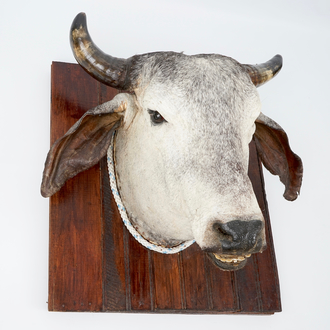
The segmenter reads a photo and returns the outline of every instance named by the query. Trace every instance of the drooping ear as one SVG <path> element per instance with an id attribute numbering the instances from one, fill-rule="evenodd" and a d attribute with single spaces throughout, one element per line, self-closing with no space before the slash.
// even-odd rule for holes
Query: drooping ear
<path id="1" fill-rule="evenodd" d="M 118 94 L 114 99 L 96 107 L 86 112 L 69 130 L 66 134 L 55 142 L 51 148 L 46 159 L 41 188 L 41 194 L 45 197 L 50 197 L 60 189 L 68 179 L 96 164 L 106 153 L 110 143 L 111 137 L 115 129 L 119 127 L 123 116 L 123 112 L 132 101 L 132 96 L 125 94 Z"/>
<path id="2" fill-rule="evenodd" d="M 283 129 L 274 121 L 261 113 L 255 122 L 256 126 L 254 137 L 258 153 L 263 164 L 272 174 L 279 175 L 280 180 L 285 186 L 284 198 L 290 201 L 294 200 L 298 197 L 302 183 L 303 167 L 301 159 L 291 150 L 287 135 Z"/>

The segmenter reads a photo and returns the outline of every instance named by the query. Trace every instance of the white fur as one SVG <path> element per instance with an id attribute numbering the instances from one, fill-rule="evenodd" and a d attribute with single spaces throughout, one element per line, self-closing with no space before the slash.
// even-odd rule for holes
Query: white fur
<path id="1" fill-rule="evenodd" d="M 211 70 L 213 66 L 203 59 L 196 59 L 194 66 L 200 69 L 190 74 L 186 81 L 175 78 L 171 84 L 164 81 L 156 76 L 152 80 L 142 81 L 134 96 L 126 95 L 130 102 L 125 114 L 124 126 L 117 133 L 115 152 L 116 169 L 120 194 L 133 224 L 142 235 L 153 242 L 171 245 L 182 241 L 195 239 L 202 249 L 217 247 L 219 243 L 212 226 L 215 220 L 223 223 L 233 220 L 264 220 L 247 174 L 249 154 L 248 145 L 256 128 L 254 123 L 260 112 L 260 103 L 256 88 L 242 72 L 243 81 L 230 81 L 227 73 Z M 158 125 L 152 124 L 148 109 L 157 111 L 168 121 Z M 187 92 L 187 83 L 198 81 L 194 95 Z M 213 90 L 208 88 L 209 84 L 216 81 L 222 82 Z M 239 95 L 232 95 L 233 89 Z"/>

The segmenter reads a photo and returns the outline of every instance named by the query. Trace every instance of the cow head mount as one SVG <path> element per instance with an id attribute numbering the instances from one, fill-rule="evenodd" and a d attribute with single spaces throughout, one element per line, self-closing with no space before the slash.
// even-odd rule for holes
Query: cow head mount
<path id="1" fill-rule="evenodd" d="M 50 196 L 58 191 L 68 179 L 96 164 L 107 153 L 112 135 L 116 131 L 114 156 L 118 188 L 129 217 L 136 230 L 146 239 L 159 245 L 170 247 L 194 239 L 201 248 L 208 253 L 216 265 L 222 269 L 231 270 L 242 268 L 251 254 L 263 251 L 266 247 L 264 219 L 248 176 L 249 144 L 253 136 L 262 162 L 271 173 L 278 175 L 285 186 L 284 198 L 294 201 L 299 193 L 302 179 L 302 161 L 291 151 L 286 134 L 280 126 L 260 112 L 261 106 L 256 88 L 276 75 L 282 66 L 282 58 L 278 54 L 268 62 L 258 65 L 243 65 L 228 57 L 215 54 L 188 55 L 172 52 L 159 52 L 137 55 L 127 59 L 116 58 L 102 52 L 93 42 L 87 30 L 85 14 L 80 13 L 74 20 L 71 29 L 71 45 L 78 63 L 92 76 L 103 83 L 123 91 L 112 100 L 86 112 L 72 128 L 52 146 L 46 161 L 41 191 L 43 196 Z"/>

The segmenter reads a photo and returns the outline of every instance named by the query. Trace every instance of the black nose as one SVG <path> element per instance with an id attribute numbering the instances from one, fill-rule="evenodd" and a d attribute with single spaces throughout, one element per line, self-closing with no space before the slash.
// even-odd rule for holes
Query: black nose
<path id="1" fill-rule="evenodd" d="M 215 223 L 213 227 L 217 232 L 222 248 L 222 252 L 225 253 L 226 252 L 230 254 L 237 252 L 249 252 L 255 247 L 257 243 L 261 242 L 260 234 L 263 228 L 263 222 L 259 220 L 242 221 L 240 220 L 235 220 L 225 223 Z"/>

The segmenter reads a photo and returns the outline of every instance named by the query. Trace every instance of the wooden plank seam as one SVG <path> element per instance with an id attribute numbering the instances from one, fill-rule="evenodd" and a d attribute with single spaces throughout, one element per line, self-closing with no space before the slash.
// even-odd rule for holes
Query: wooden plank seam
<path id="1" fill-rule="evenodd" d="M 253 142 L 250 146 L 250 160 L 249 175 L 266 222 L 267 250 L 250 258 L 245 268 L 236 272 L 223 272 L 214 266 L 204 252 L 195 244 L 177 255 L 164 255 L 147 250 L 136 242 L 123 225 L 110 190 L 105 158 L 99 164 L 69 180 L 62 190 L 50 198 L 50 246 L 49 269 L 49 311 L 84 311 L 170 313 L 247 313 L 270 314 L 281 310 L 279 284 L 267 203 L 265 195 L 261 165 L 256 153 L 256 149 Z M 52 143 L 63 134 L 87 110 L 114 97 L 119 92 L 97 82 L 85 73 L 78 65 L 56 62 L 52 63 L 52 82 L 51 139 Z"/>

